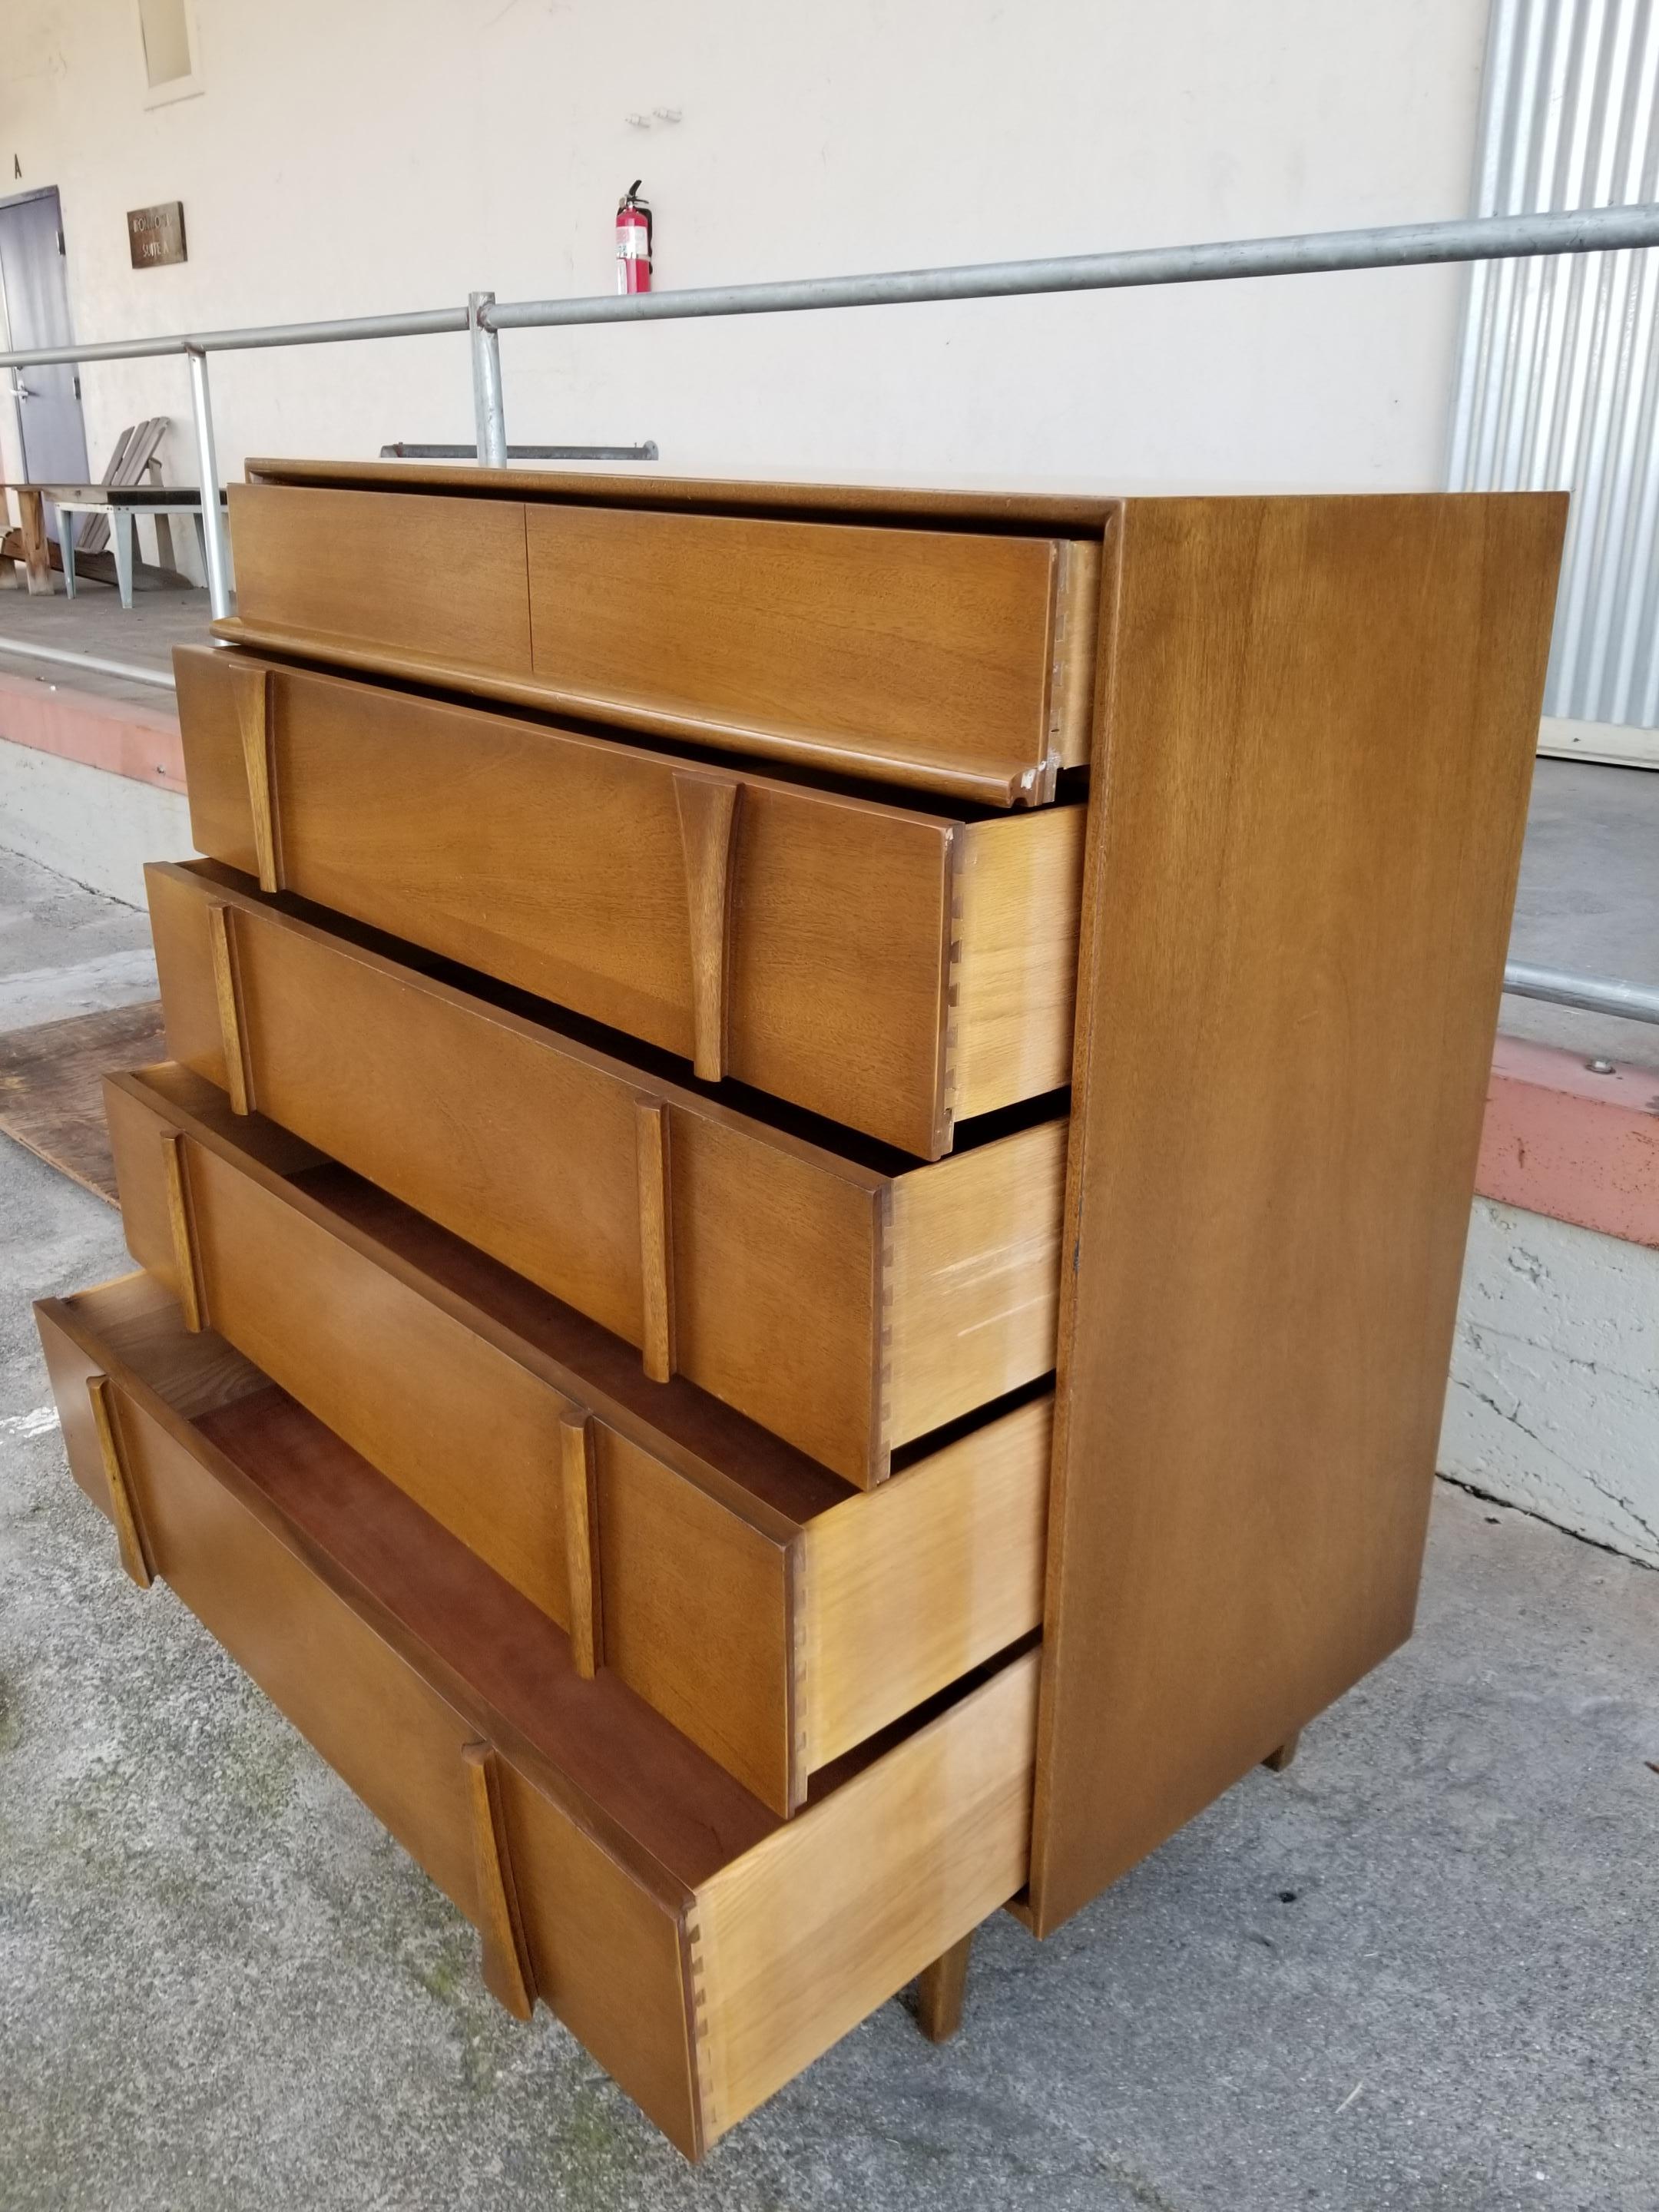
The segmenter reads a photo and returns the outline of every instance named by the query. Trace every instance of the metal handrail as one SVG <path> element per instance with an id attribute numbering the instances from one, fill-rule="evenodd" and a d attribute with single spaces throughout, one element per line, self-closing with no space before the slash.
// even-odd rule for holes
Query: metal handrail
<path id="1" fill-rule="evenodd" d="M 1507 994 L 1634 1020 L 1659 1024 L 1659 988 L 1616 979 L 1592 977 L 1562 969 L 1511 961 L 1505 968 L 1504 988 Z"/>
<path id="2" fill-rule="evenodd" d="M 183 355 L 189 362 L 199 484 L 218 484 L 206 356 L 216 352 L 465 332 L 468 335 L 479 461 L 503 467 L 508 459 L 499 347 L 501 331 L 930 303 L 1638 249 L 1659 246 L 1659 204 L 1484 217 L 861 275 L 647 293 L 498 303 L 490 292 L 471 293 L 466 307 L 188 333 L 65 347 L 0 351 L 0 366 L 15 368 Z M 1512 963 L 1505 970 L 1506 991 L 1633 1018 L 1659 1022 L 1659 989 Z M 204 499 L 209 596 L 215 618 L 229 614 L 229 559 L 220 502 Z M 171 682 L 156 672 L 40 647 L 3 648 L 160 684 Z"/>
<path id="3" fill-rule="evenodd" d="M 20 367 L 184 355 L 189 362 L 199 484 L 218 483 L 207 368 L 208 353 L 462 332 L 468 334 L 478 457 L 484 465 L 505 466 L 507 452 L 498 337 L 503 329 L 546 328 L 983 299 L 1619 250 L 1659 246 L 1659 204 L 1646 204 L 1577 211 L 1492 216 L 855 276 L 630 295 L 498 303 L 490 292 L 475 292 L 459 307 L 0 352 L 0 366 Z M 229 556 L 223 519 L 216 501 L 204 499 L 203 520 L 210 599 L 216 620 L 229 613 Z"/>
<path id="4" fill-rule="evenodd" d="M 1482 217 L 881 273 L 653 292 L 499 303 L 485 294 L 466 307 L 0 352 L 0 366 L 23 367 L 430 335 L 923 303 L 1412 266 L 1659 246 L 1659 204 L 1583 210 Z"/>

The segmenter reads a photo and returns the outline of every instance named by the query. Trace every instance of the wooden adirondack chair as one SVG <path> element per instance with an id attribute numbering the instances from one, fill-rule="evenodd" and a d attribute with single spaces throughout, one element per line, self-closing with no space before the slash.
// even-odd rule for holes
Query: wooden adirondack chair
<path id="1" fill-rule="evenodd" d="M 123 432 L 100 482 L 105 485 L 136 485 L 147 474 L 158 482 L 161 474 L 158 451 L 168 428 L 169 417 L 142 420 Z M 76 557 L 106 550 L 109 543 L 109 522 L 106 515 L 95 514 L 87 517 L 76 532 Z M 173 566 L 170 527 L 166 518 L 159 518 L 157 531 L 168 530 L 162 565 Z"/>
<path id="2" fill-rule="evenodd" d="M 22 516 L 22 528 L 8 531 L 0 541 L 0 560 L 9 559 L 28 568 L 30 590 L 51 590 L 47 563 L 62 568 L 61 555 L 45 538 L 41 488 L 28 482 L 0 483 L 0 495 L 9 490 L 17 495 Z M 100 483 L 106 486 L 134 486 L 147 475 L 159 482 L 161 472 L 159 452 L 171 418 L 159 417 L 143 420 L 124 429 Z M 76 560 L 108 550 L 110 532 L 107 515 L 95 514 L 84 520 L 76 535 Z M 155 519 L 158 562 L 164 569 L 176 568 L 169 519 L 160 515 Z"/>

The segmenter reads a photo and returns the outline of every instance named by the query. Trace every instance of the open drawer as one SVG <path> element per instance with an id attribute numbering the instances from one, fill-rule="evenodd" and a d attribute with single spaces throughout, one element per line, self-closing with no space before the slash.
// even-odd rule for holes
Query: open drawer
<path id="1" fill-rule="evenodd" d="M 1054 1366 L 1066 1119 L 1038 1119 L 1000 1135 L 982 1121 L 951 1157 L 928 1165 L 738 1092 L 751 1112 L 582 1042 L 573 1025 L 469 976 L 465 990 L 421 969 L 407 946 L 381 951 L 347 924 L 326 928 L 212 862 L 146 871 L 170 1054 L 228 1093 L 234 1107 L 257 1109 L 637 1346 L 655 1380 L 679 1372 L 861 1488 L 885 1478 L 894 1450 L 1045 1375 Z"/>
<path id="2" fill-rule="evenodd" d="M 228 495 L 239 612 L 215 629 L 235 641 L 561 711 L 606 724 L 848 775 L 900 781 L 1001 806 L 1051 799 L 1058 769 L 1088 757 L 1106 503 L 1092 502 L 1092 522 L 1044 525 L 1042 501 L 938 498 L 935 514 L 801 514 L 753 511 L 776 490 L 744 487 L 743 512 L 696 483 L 599 481 L 493 469 L 424 471 L 258 460 Z"/>
<path id="3" fill-rule="evenodd" d="M 701 1079 L 731 1078 L 929 1159 L 950 1150 L 954 1124 L 1069 1082 L 1085 808 L 1069 804 L 1002 816 L 884 803 L 738 766 L 723 768 L 499 713 L 207 647 L 179 647 L 173 655 L 195 844 L 210 857 L 611 1026 L 693 1063 Z"/>
<path id="4" fill-rule="evenodd" d="M 684 1380 L 653 1384 L 623 1342 L 258 1116 L 234 1117 L 221 1093 L 179 1066 L 106 1079 L 106 1100 L 129 1249 L 180 1301 L 186 1325 L 216 1330 L 571 1635 L 578 1669 L 607 1667 L 781 1815 L 805 1802 L 810 1776 L 1039 1626 L 1051 1407 L 1046 1393 L 927 1455 L 872 1493 L 860 1493 Z"/>
<path id="5" fill-rule="evenodd" d="M 166 1291 L 142 1274 L 36 1309 L 75 1478 L 113 1520 L 134 1579 L 162 1577 L 481 1931 L 486 1982 L 520 2016 L 545 2001 L 681 2148 L 694 2157 L 1015 1893 L 1027 1877 L 1037 1656 L 1028 1650 L 859 1763 L 849 1760 L 796 1820 L 784 1825 L 612 1677 L 580 1678 L 563 1634 L 403 1494 L 211 1334 L 188 1334 Z"/>

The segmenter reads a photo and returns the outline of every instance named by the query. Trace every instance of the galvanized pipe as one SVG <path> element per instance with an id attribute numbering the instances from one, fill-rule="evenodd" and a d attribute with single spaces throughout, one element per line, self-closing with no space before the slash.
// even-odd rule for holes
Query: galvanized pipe
<path id="1" fill-rule="evenodd" d="M 1659 205 L 1645 205 L 1488 217 L 840 277 L 501 304 L 480 308 L 478 321 L 485 330 L 563 326 L 928 302 L 1516 258 L 1538 254 L 1586 252 L 1659 246 Z M 173 352 L 239 350 L 467 331 L 468 310 L 454 308 L 216 331 L 71 347 L 0 352 L 0 366 L 29 367 L 58 362 L 138 358 Z"/>
<path id="2" fill-rule="evenodd" d="M 1659 204 L 1496 218 L 1470 219 L 834 278 L 502 305 L 490 310 L 490 322 L 500 330 L 940 301 L 1443 264 L 1659 245 Z"/>
<path id="3" fill-rule="evenodd" d="M 0 356 L 0 365 L 45 365 L 51 362 L 125 360 L 178 355 L 193 349 L 204 352 L 265 349 L 318 343 L 465 332 L 468 328 L 466 308 L 459 307 L 240 328 L 197 333 L 180 333 Z"/>
<path id="4" fill-rule="evenodd" d="M 1504 987 L 1505 993 L 1604 1014 L 1659 1024 L 1659 988 L 1618 980 L 1595 977 L 1513 961 L 1505 967 Z"/>
<path id="5" fill-rule="evenodd" d="M 108 676 L 138 684 L 173 690 L 177 687 L 171 672 L 110 659 L 74 650 L 17 641 L 0 635 L 0 658 L 15 655 Z"/>
<path id="6" fill-rule="evenodd" d="M 495 301 L 494 291 L 475 291 L 470 294 L 467 311 L 474 403 L 477 459 L 483 466 L 506 467 L 507 456 L 499 337 L 495 330 L 484 321 L 483 311 Z"/>
<path id="7" fill-rule="evenodd" d="M 211 614 L 216 620 L 227 618 L 231 612 L 229 550 L 221 499 L 206 359 L 201 349 L 192 347 L 188 350 L 207 585 Z"/>

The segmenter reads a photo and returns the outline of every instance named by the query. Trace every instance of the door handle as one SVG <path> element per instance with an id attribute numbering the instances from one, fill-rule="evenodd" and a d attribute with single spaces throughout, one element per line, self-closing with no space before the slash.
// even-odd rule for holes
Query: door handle
<path id="1" fill-rule="evenodd" d="M 31 387 L 27 386 L 20 379 L 15 379 L 11 389 L 13 397 L 20 400 L 36 398 L 40 395 Z"/>

